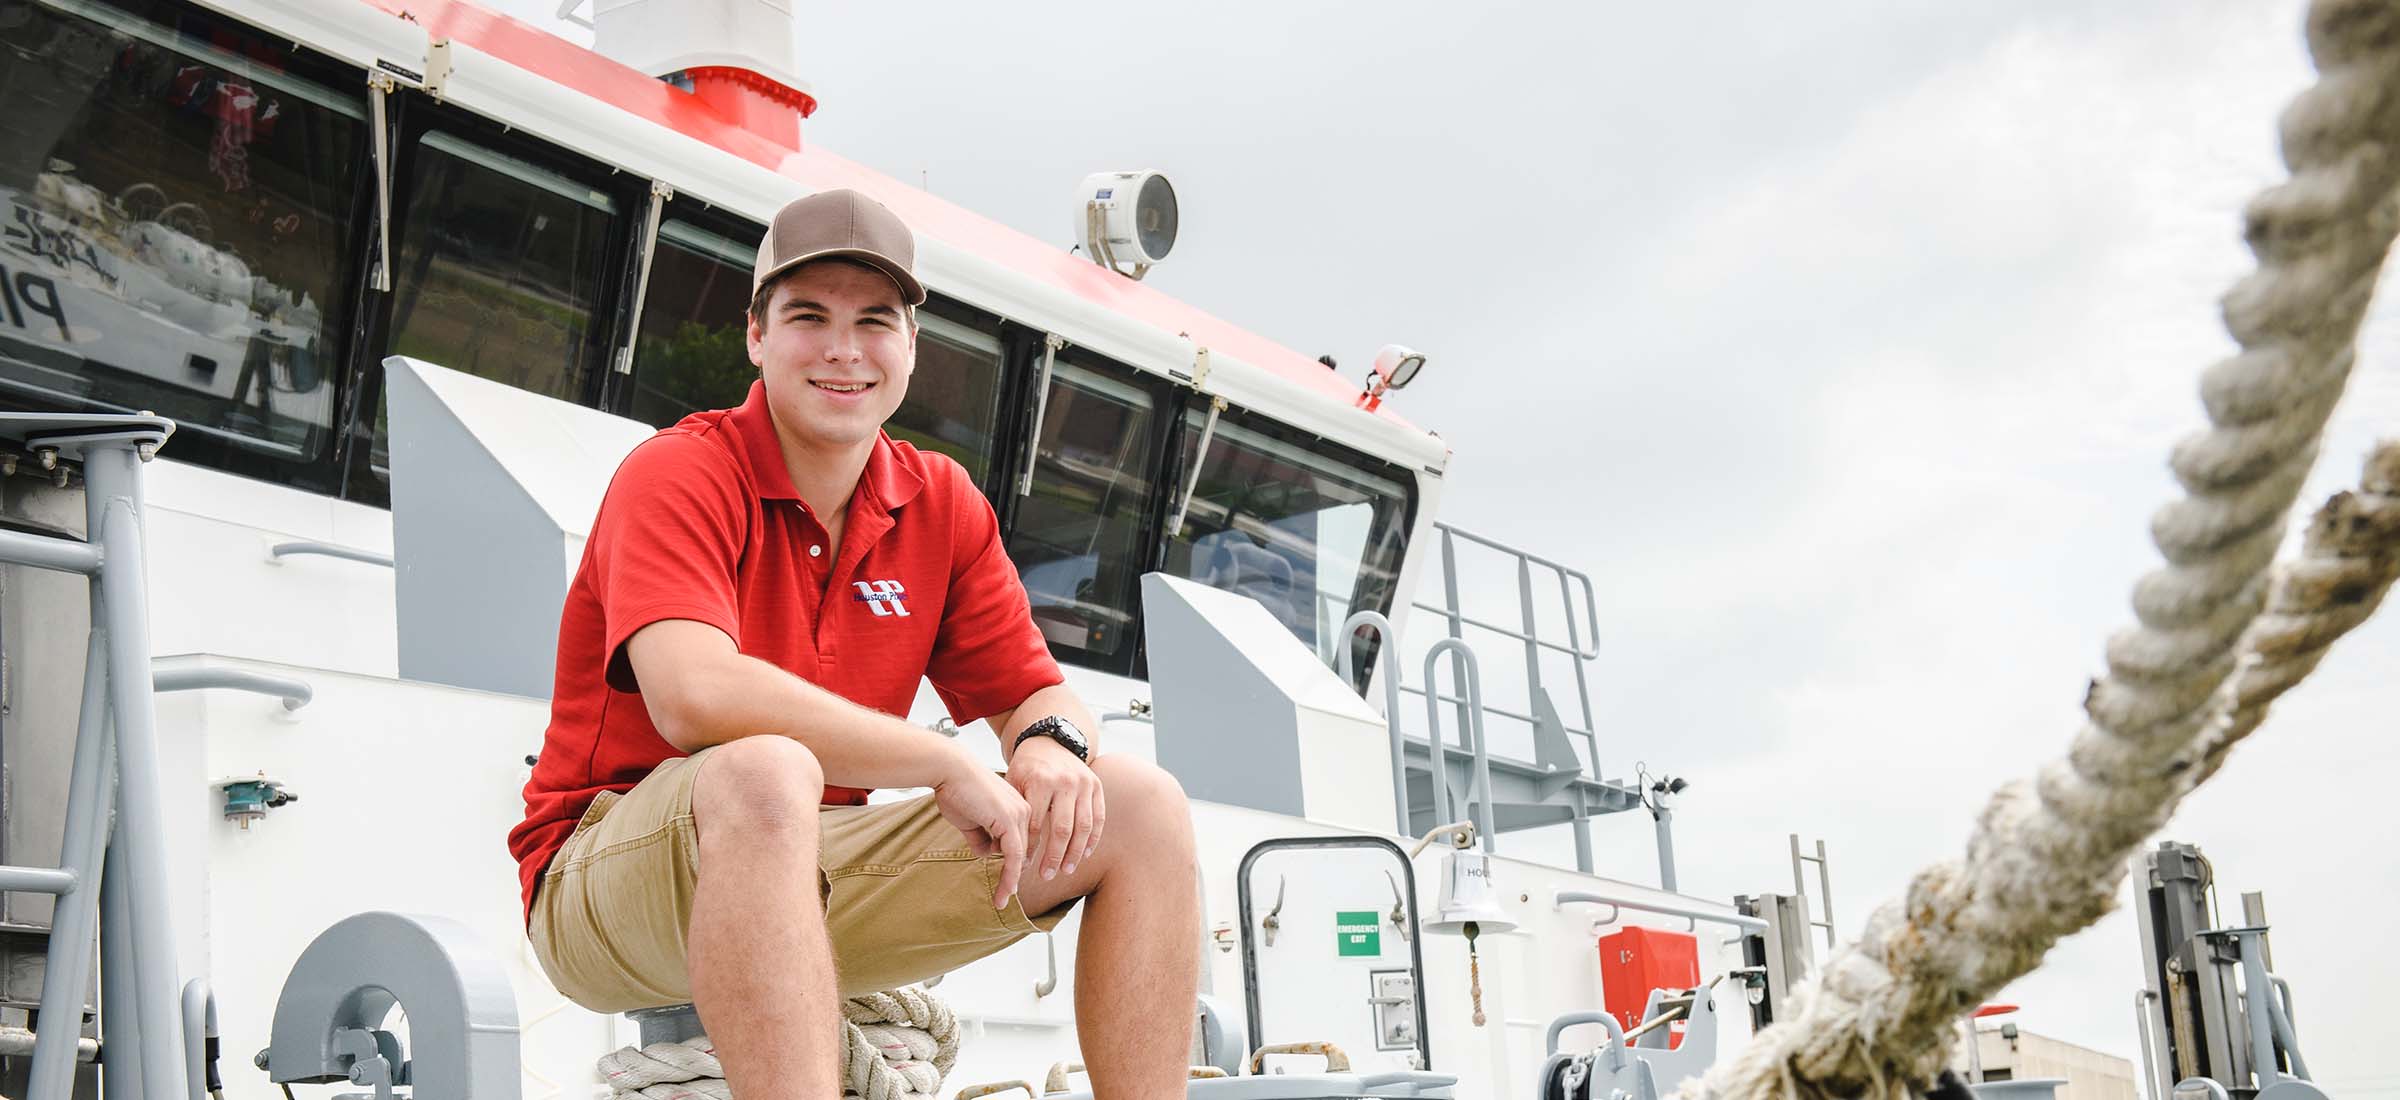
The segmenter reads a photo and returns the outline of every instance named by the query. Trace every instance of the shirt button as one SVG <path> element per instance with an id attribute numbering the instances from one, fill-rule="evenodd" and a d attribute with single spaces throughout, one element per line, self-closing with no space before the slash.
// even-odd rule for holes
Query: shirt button
<path id="1" fill-rule="evenodd" d="M 812 545 L 809 549 L 809 555 L 813 558 L 820 557 L 822 553 L 822 545 Z"/>

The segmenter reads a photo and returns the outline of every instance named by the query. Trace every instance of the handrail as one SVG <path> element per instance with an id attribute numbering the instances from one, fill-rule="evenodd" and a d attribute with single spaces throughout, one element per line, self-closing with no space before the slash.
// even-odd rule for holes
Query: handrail
<path id="1" fill-rule="evenodd" d="M 2267 976 L 2271 987 L 2269 995 L 2264 998 L 2269 1013 L 2272 1037 L 2281 1044 L 2295 1076 L 2303 1080 L 2311 1080 L 2312 1076 L 2298 1047 L 2295 1024 L 2290 1009 L 2291 990 L 2289 983 L 2284 979 L 2269 972 Z"/>
<path id="2" fill-rule="evenodd" d="M 1059 979 L 1056 954 L 1055 937 L 1049 934 L 1044 934 L 1047 956 L 1047 975 L 1035 983 L 1034 995 L 1037 1000 L 1048 996 L 1056 990 Z"/>
<path id="3" fill-rule="evenodd" d="M 210 982 L 206 977 L 195 977 L 186 984 L 181 995 L 181 1015 L 186 1053 L 187 1087 L 190 1091 L 190 1100 L 209 1100 L 212 1095 L 221 1096 L 221 1092 L 211 1094 L 207 1077 L 211 1064 L 211 1050 L 219 1039 L 216 1002 Z"/>
<path id="4" fill-rule="evenodd" d="M 98 572 L 103 562 L 98 544 L 69 538 L 12 530 L 0 530 L 0 560 L 49 570 L 90 575 Z"/>
<path id="5" fill-rule="evenodd" d="M 1399 707 L 1398 633 L 1386 617 L 1372 610 L 1363 610 L 1348 616 L 1337 639 L 1339 673 L 1345 684 L 1355 683 L 1354 634 L 1363 626 L 1377 630 L 1379 642 L 1377 655 L 1384 684 L 1385 706 L 1384 711 L 1389 737 L 1398 835 L 1407 836 L 1411 830 L 1409 799 L 1406 780 L 1405 748 Z M 1443 763 L 1438 730 L 1433 740 L 1435 759 L 1432 773 L 1437 791 L 1442 787 Z M 1446 813 L 1437 811 L 1437 819 L 1446 818 Z"/>
<path id="6" fill-rule="evenodd" d="M 306 540 L 293 540 L 275 544 L 270 550 L 270 557 L 278 561 L 286 557 L 308 555 L 331 557 L 391 568 L 395 563 L 393 556 L 329 543 Z"/>
<path id="7" fill-rule="evenodd" d="M 1454 616 L 1462 623 L 1504 635 L 1520 641 L 1526 641 L 1554 651 L 1588 659 L 1596 658 L 1596 653 L 1587 654 L 1578 646 L 1565 645 L 1530 635 L 1515 628 L 1503 626 L 1460 613 Z M 1416 609 L 1451 617 L 1453 609 L 1424 601 L 1412 601 L 1411 606 Z"/>
<path id="8" fill-rule="evenodd" d="M 38 867 L 0 866 L 0 893 L 39 893 L 60 896 L 73 892 L 82 878 L 73 870 Z"/>
<path id="9" fill-rule="evenodd" d="M 1461 683 L 1468 706 L 1464 708 L 1467 721 L 1459 732 L 1463 740 L 1472 734 L 1476 804 L 1475 820 L 1487 855 L 1495 850 L 1496 829 L 1493 824 L 1493 793 L 1490 779 L 1488 743 L 1483 731 L 1479 662 L 1476 653 L 1460 638 L 1446 638 L 1436 641 L 1426 652 L 1424 674 L 1429 689 L 1437 683 L 1438 661 L 1444 653 L 1455 653 L 1460 658 L 1454 678 Z M 1450 820 L 1446 786 L 1446 753 L 1440 740 L 1440 703 L 1429 695 L 1427 704 L 1429 737 L 1433 750 L 1433 780 L 1436 803 L 1435 820 Z"/>
<path id="10" fill-rule="evenodd" d="M 1533 716 L 1495 705 L 1485 707 L 1489 713 L 1498 715 L 1529 724 L 1538 720 Z M 1562 715 L 1560 721 L 1560 728 L 1566 733 L 1589 736 L 1593 731 L 1566 723 Z M 1453 695 L 1445 694 L 1438 696 L 1440 702 L 1458 704 L 1466 702 L 1464 698 Z M 1408 694 L 1423 696 L 1425 693 L 1421 687 L 1403 685 L 1400 690 Z"/>
<path id="11" fill-rule="evenodd" d="M 1568 904 L 1581 903 L 1598 904 L 1732 926 L 1747 932 L 1766 932 L 1770 928 L 1766 920 L 1735 914 L 1720 913 L 1688 907 L 1606 895 L 1587 891 L 1559 890 L 1554 892 L 1553 909 L 1559 909 Z"/>
<path id="12" fill-rule="evenodd" d="M 153 666 L 153 690 L 160 693 L 209 689 L 227 689 L 279 697 L 287 711 L 296 711 L 313 700 L 313 689 L 304 681 L 243 669 L 202 666 L 191 666 L 160 668 Z"/>
<path id="13" fill-rule="evenodd" d="M 1478 534 L 1438 521 L 1434 526 L 1449 536 L 1453 536 L 1549 569 L 1562 577 L 1562 585 L 1571 580 L 1581 587 L 1585 596 L 1586 618 L 1594 626 L 1592 648 L 1585 650 L 1579 646 L 1570 651 L 1585 660 L 1596 660 L 1599 655 L 1597 645 L 1597 610 L 1593 584 L 1587 574 L 1558 562 Z M 1570 603 L 1568 621 L 1570 631 L 1575 626 Z M 1530 640 L 1520 635 L 1520 640 Z"/>

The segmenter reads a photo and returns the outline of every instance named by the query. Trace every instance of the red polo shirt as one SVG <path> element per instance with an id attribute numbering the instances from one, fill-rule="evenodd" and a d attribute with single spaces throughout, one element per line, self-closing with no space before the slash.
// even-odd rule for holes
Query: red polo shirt
<path id="1" fill-rule="evenodd" d="M 720 628 L 747 655 L 765 660 L 865 707 L 905 717 L 922 678 L 930 678 L 954 720 L 962 724 L 992 715 L 1063 679 L 1030 615 L 1028 598 L 1002 544 L 992 508 L 959 463 L 880 435 L 851 501 L 842 543 L 837 549 L 793 489 L 760 383 L 740 408 L 695 413 L 638 446 L 618 468 L 601 506 L 562 612 L 552 719 L 525 794 L 527 817 L 508 837 L 521 870 L 527 912 L 544 871 L 598 792 L 628 790 L 662 761 L 683 755 L 658 735 L 622 647 L 643 625 L 685 618 Z M 827 805 L 860 805 L 868 791 L 828 786 Z"/>

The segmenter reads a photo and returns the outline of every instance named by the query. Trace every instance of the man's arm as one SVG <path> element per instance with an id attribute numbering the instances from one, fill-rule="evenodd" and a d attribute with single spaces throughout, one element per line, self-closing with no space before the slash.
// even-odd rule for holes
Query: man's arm
<path id="1" fill-rule="evenodd" d="M 763 660 L 740 654 L 731 638 L 713 626 L 688 620 L 663 620 L 638 629 L 627 642 L 627 654 L 654 725 L 669 744 L 686 754 L 755 734 L 775 734 L 798 740 L 813 752 L 830 784 L 865 788 L 936 787 L 977 766 L 972 757 L 948 737 L 857 705 Z"/>

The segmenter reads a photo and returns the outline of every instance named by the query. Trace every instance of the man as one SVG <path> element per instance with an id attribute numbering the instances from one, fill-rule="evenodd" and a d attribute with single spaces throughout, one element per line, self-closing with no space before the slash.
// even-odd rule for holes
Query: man
<path id="1" fill-rule="evenodd" d="M 891 440 L 880 429 L 907 393 L 924 290 L 913 274 L 914 237 L 890 211 L 861 195 L 838 190 L 791 202 L 774 218 L 757 255 L 747 349 L 761 376 L 740 408 L 694 414 L 633 450 L 612 480 L 563 611 L 553 717 L 510 848 L 521 861 L 530 935 L 541 963 L 563 994 L 597 1012 L 693 1001 L 737 1097 L 838 1097 L 839 998 L 933 977 L 1054 924 L 1086 897 L 1075 998 L 1084 1062 L 1103 1097 L 1182 1097 L 1197 974 L 1198 901 L 1188 809 L 1174 780 L 1138 758 L 1089 754 L 1093 723 L 1049 656 L 988 504 L 959 464 Z M 1002 778 L 953 740 L 902 720 L 922 678 L 929 678 L 959 724 L 987 718 L 1009 764 Z M 865 806 L 867 788 L 931 787 L 912 801 Z"/>

